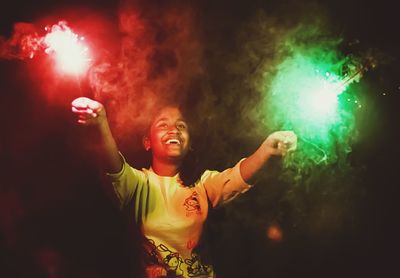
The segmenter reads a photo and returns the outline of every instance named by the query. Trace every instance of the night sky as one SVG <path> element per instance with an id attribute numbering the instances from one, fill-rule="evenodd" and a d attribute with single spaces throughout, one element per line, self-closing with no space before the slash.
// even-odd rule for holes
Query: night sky
<path id="1" fill-rule="evenodd" d="M 356 86 L 365 91 L 362 99 L 367 99 L 368 107 L 357 119 L 361 139 L 356 142 L 347 158 L 353 174 L 337 177 L 338 184 L 344 181 L 352 186 L 345 192 L 334 191 L 331 196 L 321 198 L 318 191 L 297 191 L 299 208 L 280 202 L 288 185 L 278 179 L 279 167 L 259 183 L 274 181 L 279 185 L 267 189 L 255 189 L 242 198 L 213 213 L 207 229 L 211 255 L 218 277 L 385 277 L 398 272 L 398 218 L 399 206 L 397 201 L 400 148 L 400 127 L 400 72 L 398 68 L 400 46 L 398 12 L 393 1 L 294 1 L 147 1 L 160 11 L 183 2 L 192 7 L 196 15 L 196 28 L 204 42 L 206 71 L 211 75 L 209 85 L 215 93 L 215 103 L 223 102 L 229 94 L 225 91 L 232 75 L 224 71 L 226 63 L 241 46 L 236 34 L 261 11 L 276 18 L 278 25 L 296 22 L 312 22 L 314 18 L 322 17 L 331 34 L 343 38 L 342 49 L 347 54 L 358 54 L 374 49 L 380 62 L 376 68 L 367 72 Z M 125 220 L 126 215 L 120 212 L 104 187 L 94 154 L 96 146 L 91 145 L 95 134 L 90 131 L 86 132 L 75 125 L 68 108 L 71 98 L 79 95 L 74 86 L 62 88 L 62 97 L 49 94 L 43 83 L 47 75 L 45 68 L 37 68 L 34 60 L 2 59 L 0 63 L 0 129 L 0 277 L 135 277 L 140 271 L 137 263 L 139 235 Z M 118 1 L 28 1 L 16 0 L 2 6 L 0 13 L 0 42 L 10 37 L 16 22 L 36 23 L 62 15 L 73 19 L 74 8 L 81 14 L 93 14 L 107 21 L 107 30 L 98 33 L 103 38 L 118 30 Z M 219 133 L 210 133 L 208 139 L 224 141 L 226 154 L 216 154 L 204 163 L 220 170 L 251 151 L 261 142 L 242 134 L 229 134 L 225 129 Z M 329 220 L 318 222 L 315 211 L 325 205 L 325 198 L 333 208 L 340 208 L 344 213 L 332 214 L 332 221 L 341 225 L 329 225 Z M 279 223 L 284 233 L 283 241 L 275 242 L 266 237 L 266 228 L 272 223 Z M 230 118 L 240 117 L 241 106 L 221 104 L 220 108 L 228 118 L 220 120 L 219 125 Z M 329 177 L 331 184 L 338 172 L 333 171 Z M 111 42 L 104 45 L 116 50 L 116 45 Z M 323 186 L 326 179 L 322 178 L 318 182 Z M 44 78 L 36 78 L 42 71 Z M 136 1 L 140 7 L 144 1 Z M 247 120 L 239 120 L 244 125 Z"/>

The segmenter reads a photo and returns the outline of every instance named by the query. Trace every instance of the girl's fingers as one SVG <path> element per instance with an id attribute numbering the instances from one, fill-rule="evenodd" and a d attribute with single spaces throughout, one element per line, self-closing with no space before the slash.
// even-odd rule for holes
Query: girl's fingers
<path id="1" fill-rule="evenodd" d="M 94 111 L 91 109 L 78 109 L 74 107 L 72 107 L 72 112 L 79 115 L 80 116 L 89 116 L 93 118 L 94 118 L 98 117 L 98 113 Z"/>
<path id="2" fill-rule="evenodd" d="M 100 109 L 101 107 L 100 103 L 96 101 L 91 101 L 89 102 L 88 103 L 88 108 L 92 109 L 94 111 Z"/>
<path id="3" fill-rule="evenodd" d="M 286 155 L 288 152 L 293 151 L 297 148 L 297 137 L 294 132 L 290 131 L 279 131 L 275 133 L 274 133 L 272 139 L 273 137 L 273 146 L 275 146 L 278 155 Z"/>
<path id="4" fill-rule="evenodd" d="M 71 103 L 71 109 L 73 113 L 77 115 L 77 123 L 84 126 L 91 125 L 95 125 L 99 123 L 103 120 L 103 114 L 105 118 L 105 113 L 104 108 L 102 104 L 96 101 L 86 97 L 81 97 L 74 99 Z"/>
<path id="5" fill-rule="evenodd" d="M 73 112 L 77 114 L 85 114 L 89 113 L 87 111 L 87 109 L 79 109 L 75 107 L 73 107 L 71 108 L 72 112 Z"/>

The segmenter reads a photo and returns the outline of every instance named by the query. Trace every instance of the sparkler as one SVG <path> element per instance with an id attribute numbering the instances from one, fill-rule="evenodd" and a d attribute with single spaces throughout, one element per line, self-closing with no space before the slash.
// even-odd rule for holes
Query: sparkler
<path id="1" fill-rule="evenodd" d="M 76 35 L 67 25 L 66 22 L 62 21 L 51 27 L 46 27 L 47 34 L 43 37 L 43 42 L 45 46 L 45 53 L 52 56 L 56 63 L 58 71 L 66 74 L 81 75 L 88 70 L 92 59 L 90 58 L 89 49 L 84 43 L 84 37 Z"/>
<path id="2" fill-rule="evenodd" d="M 82 96 L 91 91 L 87 86 L 90 86 L 88 82 L 87 74 L 93 63 L 90 52 L 84 37 L 77 34 L 68 26 L 66 21 L 60 21 L 56 24 L 50 25 L 44 28 L 45 33 L 42 37 L 37 36 L 29 43 L 36 48 L 31 49 L 30 58 L 33 58 L 37 53 L 40 57 L 42 53 L 50 59 L 52 71 L 48 73 L 54 76 L 55 80 L 60 79 L 61 82 L 55 82 L 57 89 L 53 88 L 53 91 L 68 90 L 68 94 L 57 94 L 60 100 L 65 97 L 69 98 L 77 95 Z M 51 91 L 49 95 L 53 93 Z"/>
<path id="3" fill-rule="evenodd" d="M 287 129 L 295 131 L 300 141 L 298 151 L 292 156 L 297 156 L 295 163 L 302 164 L 296 166 L 304 166 L 308 163 L 315 164 L 334 162 L 337 158 L 339 152 L 347 153 L 350 149 L 349 142 L 355 127 L 355 111 L 362 107 L 355 95 L 349 91 L 350 84 L 359 80 L 366 71 L 376 66 L 376 62 L 369 56 L 361 63 L 344 58 L 340 59 L 335 51 L 328 51 L 325 47 L 309 49 L 294 49 L 293 54 L 282 62 L 278 67 L 278 72 L 271 84 L 271 93 L 267 96 L 265 104 L 266 111 L 270 117 L 268 121 L 269 126 L 275 129 Z M 341 73 L 347 66 L 347 73 L 343 77 Z"/>
<path id="4" fill-rule="evenodd" d="M 366 72 L 371 69 L 374 69 L 377 65 L 377 61 L 374 56 L 369 55 L 367 57 L 366 55 L 364 62 L 359 64 L 358 68 L 346 79 L 344 81 L 343 80 L 341 85 L 344 86 L 347 84 L 349 84 L 356 79 L 358 79 Z"/>
<path id="5" fill-rule="evenodd" d="M 87 72 L 91 65 L 92 60 L 89 49 L 86 45 L 84 37 L 79 36 L 70 29 L 65 21 L 61 21 L 56 24 L 44 28 L 45 34 L 40 35 L 34 25 L 27 23 L 17 23 L 14 28 L 14 32 L 13 37 L 6 41 L 0 41 L 0 58 L 11 59 L 19 59 L 23 60 L 27 58 L 33 59 L 36 56 L 40 56 L 41 53 L 45 53 L 54 60 L 56 67 L 58 73 L 68 75 L 81 76 Z"/>

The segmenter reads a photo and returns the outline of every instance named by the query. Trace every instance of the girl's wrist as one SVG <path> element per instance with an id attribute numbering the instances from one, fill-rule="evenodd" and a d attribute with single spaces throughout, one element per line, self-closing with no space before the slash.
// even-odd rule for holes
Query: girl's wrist
<path id="1" fill-rule="evenodd" d="M 107 120 L 102 120 L 98 122 L 97 126 L 100 132 L 103 136 L 108 136 L 111 132 L 109 125 Z"/>

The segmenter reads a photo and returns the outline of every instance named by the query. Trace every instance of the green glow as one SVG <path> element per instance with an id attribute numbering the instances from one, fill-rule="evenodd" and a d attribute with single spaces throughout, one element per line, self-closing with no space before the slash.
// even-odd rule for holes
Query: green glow
<path id="1" fill-rule="evenodd" d="M 350 152 L 350 139 L 354 131 L 354 109 L 362 107 L 356 97 L 350 93 L 348 88 L 352 80 L 347 80 L 345 76 L 351 76 L 351 72 L 344 76 L 341 71 L 349 60 L 336 51 L 336 42 L 295 47 L 295 43 L 286 43 L 289 53 L 278 66 L 276 73 L 271 83 L 266 84 L 265 89 L 268 93 L 265 100 L 265 107 L 268 117 L 266 121 L 268 126 L 276 130 L 291 130 L 295 131 L 299 139 L 298 149 L 287 164 L 304 167 L 314 164 L 335 162 L 340 154 Z"/>
<path id="2" fill-rule="evenodd" d="M 311 57 L 307 57 L 297 53 L 296 55 L 285 60 L 278 68 L 278 74 L 271 85 L 272 96 L 269 100 L 269 104 L 274 111 L 275 117 L 280 117 L 283 124 L 283 128 L 294 128 L 303 135 L 307 135 L 307 138 L 312 140 L 325 141 L 329 132 L 333 125 L 340 121 L 338 113 L 339 96 L 345 89 L 341 84 L 340 78 L 336 75 L 331 73 L 327 76 L 328 71 L 322 66 L 314 62 Z"/>

